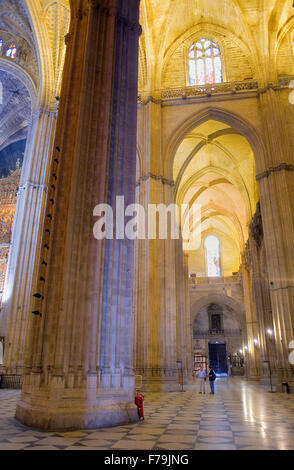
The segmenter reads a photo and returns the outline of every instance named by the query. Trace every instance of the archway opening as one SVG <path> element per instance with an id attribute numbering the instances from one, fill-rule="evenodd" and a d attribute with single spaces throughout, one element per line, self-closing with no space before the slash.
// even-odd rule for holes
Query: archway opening
<path id="1" fill-rule="evenodd" d="M 231 368 L 232 363 L 237 376 L 238 375 L 243 375 L 244 370 L 237 367 L 239 365 L 233 363 L 233 359 L 238 351 L 242 348 L 245 331 L 244 313 L 242 304 L 231 298 L 219 293 L 217 294 L 211 293 L 203 298 L 203 292 L 199 288 L 199 293 L 198 300 L 192 304 L 191 310 L 191 314 L 193 325 L 194 370 L 197 370 L 200 362 L 208 369 L 209 365 L 213 366 L 218 374 L 223 374 L 227 375 Z M 224 361 L 223 353 L 218 351 L 225 348 L 218 347 L 211 348 L 210 344 L 226 344 Z M 190 293 L 192 301 L 194 295 Z M 219 358 L 215 353 L 219 352 Z M 204 287 L 207 292 L 207 285 Z"/>
<path id="2" fill-rule="evenodd" d="M 218 121 L 210 119 L 188 133 L 183 139 L 179 146 L 174 159 L 173 174 L 176 186 L 176 201 L 181 207 L 188 206 L 190 210 L 186 210 L 181 221 L 182 226 L 189 224 L 191 236 L 197 239 L 197 245 L 193 244 L 193 249 L 187 249 L 187 242 L 184 249 L 188 253 L 189 263 L 189 273 L 191 278 L 221 277 L 228 277 L 236 275 L 240 269 L 241 257 L 248 239 L 248 228 L 256 209 L 259 198 L 256 177 L 255 161 L 253 151 L 246 138 L 230 126 Z M 192 208 L 197 206 L 198 218 L 191 217 Z M 219 240 L 219 247 L 215 241 Z"/>
<path id="3" fill-rule="evenodd" d="M 209 342 L 209 364 L 214 370 L 217 376 L 227 376 L 228 372 L 228 365 L 227 346 L 226 342 L 219 340 L 213 340 Z"/>
<path id="4" fill-rule="evenodd" d="M 179 145 L 174 159 L 173 176 L 176 187 L 176 201 L 179 206 L 189 208 L 181 211 L 183 215 L 181 221 L 182 227 L 189 226 L 189 236 L 193 239 L 193 243 L 187 243 L 186 236 L 184 231 L 183 249 L 188 260 L 189 286 L 190 305 L 201 303 L 201 299 L 211 299 L 196 312 L 192 306 L 194 362 L 196 369 L 201 360 L 207 367 L 211 364 L 219 375 L 227 375 L 231 367 L 230 358 L 243 347 L 243 342 L 246 337 L 245 307 L 243 303 L 242 268 L 242 255 L 249 237 L 249 227 L 256 210 L 259 197 L 256 179 L 256 170 L 253 150 L 247 139 L 231 126 L 213 119 L 208 120 L 186 134 Z M 228 306 L 226 299 L 231 299 L 239 305 L 238 309 Z M 215 297 L 221 301 L 213 301 Z M 192 210 L 196 205 L 197 211 Z"/>

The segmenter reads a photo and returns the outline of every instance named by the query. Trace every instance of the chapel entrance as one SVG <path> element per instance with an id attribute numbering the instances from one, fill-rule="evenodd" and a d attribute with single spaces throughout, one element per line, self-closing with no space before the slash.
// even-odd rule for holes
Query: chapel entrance
<path id="1" fill-rule="evenodd" d="M 227 374 L 228 372 L 227 359 L 227 350 L 226 343 L 225 343 L 221 341 L 211 341 L 209 344 L 209 363 L 213 368 L 215 370 L 216 374 Z"/>

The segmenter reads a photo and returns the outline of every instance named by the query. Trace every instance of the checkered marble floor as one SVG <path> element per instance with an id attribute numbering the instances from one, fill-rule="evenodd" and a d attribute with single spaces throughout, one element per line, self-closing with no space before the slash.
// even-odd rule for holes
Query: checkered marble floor
<path id="1" fill-rule="evenodd" d="M 24 427 L 14 419 L 16 404 L 19 397 L 19 391 L 0 390 L 0 450 L 54 450 L 58 449 L 73 450 L 196 450 L 251 450 L 255 449 L 266 450 L 276 449 L 283 450 L 294 450 L 294 395 L 269 394 L 266 388 L 243 379 L 233 378 L 223 378 L 216 381 L 216 396 L 198 394 L 198 384 L 189 387 L 185 393 L 146 394 L 144 404 L 145 420 L 134 424 L 112 428 L 59 433 L 47 433 Z"/>

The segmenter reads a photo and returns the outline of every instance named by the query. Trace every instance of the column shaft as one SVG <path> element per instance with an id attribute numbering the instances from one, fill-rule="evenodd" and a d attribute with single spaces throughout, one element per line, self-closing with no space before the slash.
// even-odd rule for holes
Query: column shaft
<path id="1" fill-rule="evenodd" d="M 99 0 L 75 0 L 71 2 L 72 17 L 66 59 L 48 200 L 36 292 L 40 297 L 36 299 L 33 311 L 41 313 L 42 317 L 35 315 L 31 317 L 26 353 L 26 371 L 21 401 L 17 409 L 17 418 L 26 424 L 48 429 L 88 428 L 126 423 L 137 419 L 135 406 L 133 405 L 134 379 L 132 364 L 133 307 L 132 302 L 134 242 L 126 239 L 96 240 L 93 235 L 94 218 L 93 211 L 97 204 L 108 203 L 114 210 L 114 220 L 117 214 L 115 208 L 116 196 L 125 196 L 125 205 L 135 202 L 137 84 L 139 23 L 139 1 Z"/>
<path id="2" fill-rule="evenodd" d="M 264 232 L 264 239 L 267 256 L 267 262 L 274 331 L 274 337 L 279 381 L 292 376 L 293 374 L 288 358 L 289 353 L 288 346 L 294 335 L 294 270 L 292 259 L 294 248 L 294 214 L 292 201 L 293 187 L 293 159 L 285 116 L 287 111 L 282 99 L 281 93 L 270 89 L 261 98 L 267 154 L 266 171 L 258 176 L 261 207 Z"/>
<path id="3" fill-rule="evenodd" d="M 44 109 L 40 109 L 33 114 L 27 140 L 27 144 L 18 194 L 13 231 L 12 243 L 10 251 L 4 293 L 1 325 L 3 329 L 3 336 L 6 336 L 6 344 L 4 362 L 5 372 L 10 373 L 22 374 L 23 370 L 25 341 L 31 301 L 31 289 L 35 282 L 37 264 L 40 248 L 40 239 L 43 225 L 48 189 L 48 172 L 50 167 L 53 143 L 55 133 L 57 112 Z"/>

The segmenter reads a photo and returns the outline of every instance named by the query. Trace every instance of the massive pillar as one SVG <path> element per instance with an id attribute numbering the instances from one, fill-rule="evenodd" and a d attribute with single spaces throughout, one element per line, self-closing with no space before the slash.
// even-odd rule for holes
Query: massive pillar
<path id="1" fill-rule="evenodd" d="M 176 287 L 175 269 L 176 265 L 176 240 L 163 240 L 156 239 L 140 240 L 138 256 L 139 262 L 139 274 L 137 282 L 137 352 L 136 367 L 137 373 L 143 376 L 144 389 L 156 391 L 165 390 L 172 390 L 177 388 L 177 347 L 176 340 L 177 318 Z M 142 197 L 141 202 L 145 201 L 144 206 L 148 212 L 148 204 L 165 204 L 173 192 L 173 187 L 152 175 L 148 175 L 145 181 L 141 180 L 140 187 Z"/>
<path id="2" fill-rule="evenodd" d="M 139 0 L 71 0 L 72 15 L 70 32 L 66 39 L 68 44 L 52 165 L 38 277 L 35 288 L 26 350 L 24 382 L 21 399 L 15 416 L 24 424 L 45 429 L 61 429 L 84 428 L 121 424 L 137 419 L 136 410 L 133 404 L 134 378 L 132 363 L 133 311 L 132 298 L 133 276 L 133 242 L 123 238 L 96 240 L 93 235 L 94 218 L 92 212 L 98 203 L 107 203 L 113 207 L 115 221 L 117 213 L 115 208 L 116 196 L 124 196 L 126 205 L 135 202 L 137 87 L 139 19 Z"/>
<path id="3" fill-rule="evenodd" d="M 33 113 L 29 130 L 26 150 L 18 194 L 11 247 L 4 291 L 3 308 L 1 314 L 1 336 L 5 336 L 5 346 L 4 369 L 6 373 L 22 374 L 23 370 L 25 340 L 31 300 L 31 290 L 36 274 L 36 261 L 39 257 L 40 243 L 48 190 L 48 173 L 50 168 L 52 151 L 56 124 L 57 110 L 50 106 L 41 108 Z"/>
<path id="4" fill-rule="evenodd" d="M 289 353 L 288 345 L 294 336 L 294 265 L 292 261 L 294 249 L 294 222 L 293 199 L 294 184 L 293 179 L 294 164 L 286 118 L 286 109 L 281 92 L 269 87 L 261 97 L 267 158 L 265 171 L 258 175 L 260 198 L 264 232 L 264 239 L 267 256 L 267 262 L 274 331 L 274 337 L 279 381 L 293 377 L 293 371 L 288 359 Z"/>
<path id="5" fill-rule="evenodd" d="M 137 282 L 137 292 L 136 296 L 137 304 L 136 367 L 137 373 L 143 376 L 144 389 L 157 391 L 168 390 L 178 390 L 178 376 L 177 363 L 182 362 L 184 375 L 191 375 L 191 334 L 189 302 L 187 300 L 187 272 L 185 276 L 182 246 L 180 239 L 174 239 L 169 229 L 166 237 L 161 239 L 158 229 L 156 237 L 138 241 L 138 259 L 140 264 Z M 159 205 L 162 205 L 161 217 L 157 217 L 157 223 L 165 218 L 166 211 L 171 204 L 175 204 L 175 193 L 174 182 L 169 180 L 164 173 L 162 150 L 162 105 L 151 99 L 140 108 L 140 120 L 141 126 L 139 130 L 142 158 L 141 176 L 139 182 L 139 201 L 147 213 L 149 205 L 156 205 L 160 211 Z M 165 220 L 171 221 L 168 216 Z"/>

